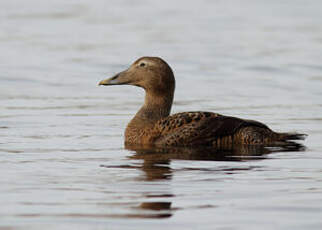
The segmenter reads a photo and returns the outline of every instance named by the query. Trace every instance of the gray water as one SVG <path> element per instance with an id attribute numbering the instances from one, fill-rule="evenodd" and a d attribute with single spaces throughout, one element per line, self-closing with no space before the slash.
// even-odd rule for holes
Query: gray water
<path id="1" fill-rule="evenodd" d="M 322 229 L 322 1 L 278 0 L 154 1 L 57 0 L 53 1 L 33 0 L 0 0 L 0 229 L 165 229 Z M 225 159 L 204 156 L 194 157 L 182 154 L 143 154 L 123 148 L 123 133 L 127 123 L 142 104 L 144 93 L 141 89 L 129 86 L 97 87 L 99 81 L 124 69 L 140 56 L 160 56 L 170 64 L 174 71 L 177 83 L 173 112 L 203 110 L 262 121 L 277 131 L 296 131 L 310 135 L 303 143 L 307 148 L 299 151 L 276 151 L 254 157 L 248 156 L 229 157 Z"/>

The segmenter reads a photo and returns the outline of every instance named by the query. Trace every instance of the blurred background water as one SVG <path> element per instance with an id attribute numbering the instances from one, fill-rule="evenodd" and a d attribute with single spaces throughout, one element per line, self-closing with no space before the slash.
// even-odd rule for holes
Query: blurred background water
<path id="1" fill-rule="evenodd" d="M 322 229 L 322 195 L 322 8 L 322 2 L 293 0 L 277 1 L 253 0 L 175 1 L 85 0 L 53 1 L 31 0 L 1 0 L 0 6 L 0 229 L 163 229 L 167 227 L 178 229 L 259 229 Z M 306 150 L 297 152 L 281 151 L 254 158 L 243 157 L 231 160 L 223 160 L 170 156 L 162 158 L 144 156 L 123 148 L 123 132 L 127 123 L 142 104 L 144 91 L 131 86 L 97 87 L 97 82 L 124 69 L 140 56 L 160 56 L 170 64 L 174 71 L 177 83 L 173 112 L 204 110 L 261 121 L 278 131 L 295 131 L 307 133 Z"/>

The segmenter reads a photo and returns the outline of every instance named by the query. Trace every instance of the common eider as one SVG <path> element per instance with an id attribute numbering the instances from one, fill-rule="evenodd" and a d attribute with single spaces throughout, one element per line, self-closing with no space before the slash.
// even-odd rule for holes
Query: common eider
<path id="1" fill-rule="evenodd" d="M 288 133 L 279 133 L 272 130 L 266 125 L 257 121 L 242 119 L 211 112 L 196 111 L 194 112 L 185 112 L 169 115 L 173 101 L 175 86 L 175 80 L 173 72 L 169 65 L 165 61 L 158 57 L 142 57 L 137 60 L 127 69 L 110 78 L 100 81 L 98 85 L 132 85 L 142 87 L 145 91 L 145 99 L 144 104 L 127 126 L 125 133 L 125 145 L 132 145 L 167 146 L 206 146 L 221 147 L 229 145 L 269 145 L 277 143 L 286 143 L 292 140 L 296 140 L 305 139 L 306 134 Z"/>

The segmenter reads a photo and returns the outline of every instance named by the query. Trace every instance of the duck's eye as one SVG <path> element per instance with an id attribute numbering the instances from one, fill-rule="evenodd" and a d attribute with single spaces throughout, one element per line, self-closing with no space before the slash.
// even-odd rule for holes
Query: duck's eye
<path id="1" fill-rule="evenodd" d="M 147 65 L 143 62 L 138 65 L 141 67 L 145 67 Z"/>

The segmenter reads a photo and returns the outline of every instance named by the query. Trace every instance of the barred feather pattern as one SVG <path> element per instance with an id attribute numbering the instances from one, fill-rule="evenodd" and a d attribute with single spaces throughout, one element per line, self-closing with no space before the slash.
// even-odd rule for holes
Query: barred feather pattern
<path id="1" fill-rule="evenodd" d="M 160 146 L 194 146 L 196 145 L 211 146 L 222 148 L 237 144 L 260 145 L 273 143 L 277 141 L 285 141 L 289 140 L 288 137 L 300 137 L 300 134 L 277 133 L 273 131 L 265 125 L 259 122 L 250 120 L 246 120 L 234 117 L 224 116 L 220 114 L 208 112 L 198 112 L 188 112 L 178 113 L 161 119 L 151 126 L 147 125 L 144 129 L 135 129 L 128 127 L 128 134 L 126 137 L 126 143 L 131 144 L 150 144 Z"/>

